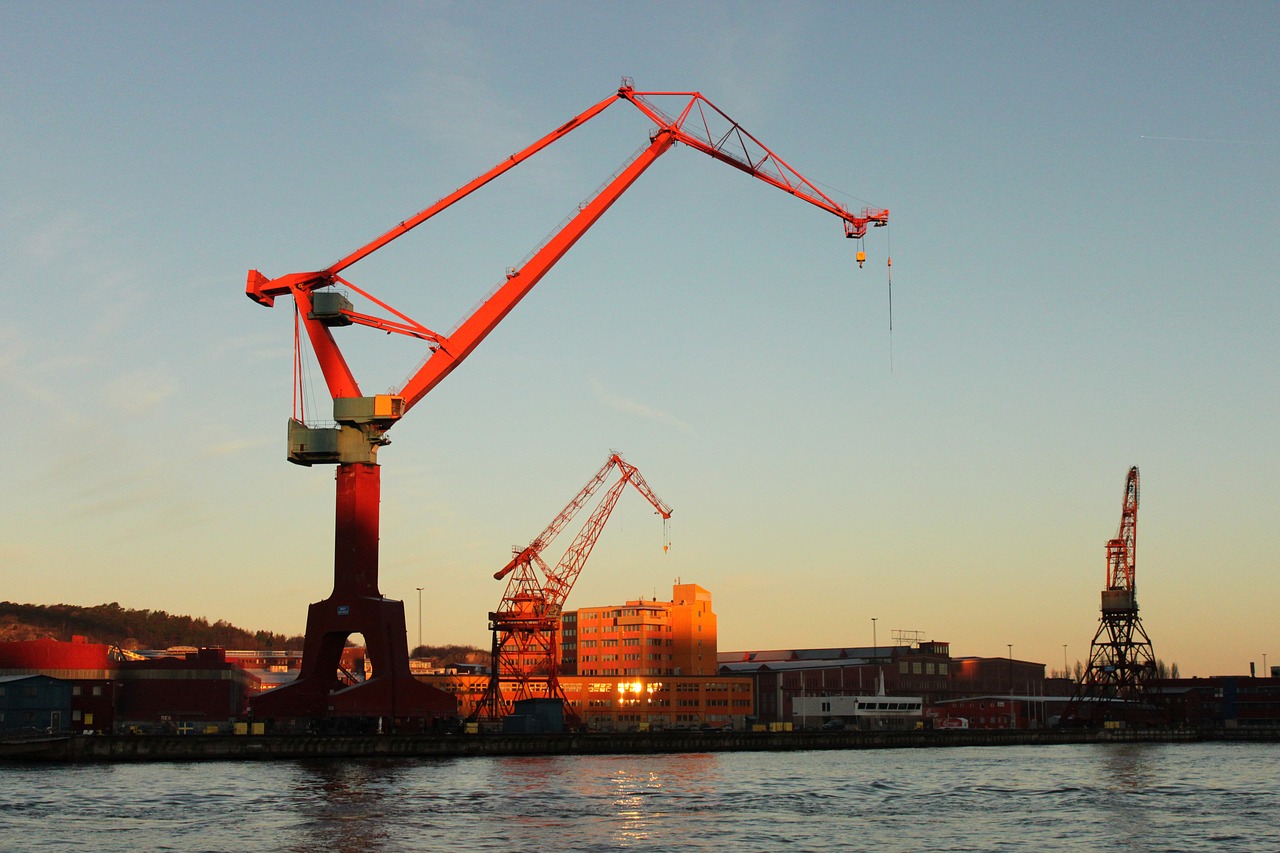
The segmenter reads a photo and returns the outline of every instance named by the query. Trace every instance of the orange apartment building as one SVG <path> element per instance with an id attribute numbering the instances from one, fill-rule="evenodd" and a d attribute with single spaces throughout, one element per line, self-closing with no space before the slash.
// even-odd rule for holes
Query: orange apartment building
<path id="1" fill-rule="evenodd" d="M 677 584 L 673 586 L 673 599 L 668 602 L 637 600 L 618 606 L 585 608 L 563 612 L 560 639 L 561 672 L 567 675 L 641 677 L 690 675 L 694 676 L 715 675 L 718 669 L 716 616 L 711 608 L 711 593 L 696 584 Z"/>
<path id="2" fill-rule="evenodd" d="M 711 607 L 711 594 L 697 584 L 674 584 L 671 601 L 637 600 L 623 604 L 564 611 L 559 639 L 560 683 L 572 711 L 593 731 L 624 731 L 731 727 L 742 730 L 754 714 L 752 678 L 717 675 L 717 618 Z M 461 715 L 469 715 L 486 688 L 487 676 L 461 672 L 417 677 L 458 697 Z"/>

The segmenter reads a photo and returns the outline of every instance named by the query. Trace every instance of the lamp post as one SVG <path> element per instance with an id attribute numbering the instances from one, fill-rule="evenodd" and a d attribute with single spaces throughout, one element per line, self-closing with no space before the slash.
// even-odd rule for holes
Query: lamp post
<path id="1" fill-rule="evenodd" d="M 1067 644 L 1063 644 L 1064 662 L 1064 678 L 1070 678 L 1069 669 L 1067 659 Z"/>
<path id="2" fill-rule="evenodd" d="M 423 587 L 418 587 L 416 588 L 418 595 L 418 647 L 422 647 L 422 597 Z"/>
<path id="3" fill-rule="evenodd" d="M 881 673 L 878 660 L 878 643 L 876 629 L 877 618 L 872 616 L 871 620 L 873 624 L 873 661 L 877 668 L 877 673 Z M 882 685 L 882 678 L 878 677 L 876 687 L 876 694 L 879 695 Z"/>
<path id="4" fill-rule="evenodd" d="M 1013 671 L 1012 644 L 1007 644 L 1009 665 L 1009 676 L 1010 680 L 1009 689 L 1010 717 L 1010 729 L 1016 728 L 1016 707 L 1013 700 Z"/>

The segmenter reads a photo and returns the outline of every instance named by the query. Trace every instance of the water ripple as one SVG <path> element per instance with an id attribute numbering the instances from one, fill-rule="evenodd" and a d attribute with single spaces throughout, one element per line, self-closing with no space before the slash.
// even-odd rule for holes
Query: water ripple
<path id="1" fill-rule="evenodd" d="M 0 847 L 37 853 L 74 849 L 102 851 L 164 850 L 185 853 L 237 850 L 334 851 L 574 851 L 827 850 L 846 846 L 955 851 L 1122 849 L 1144 853 L 1185 850 L 1240 851 L 1280 849 L 1279 810 L 1280 746 L 1259 744 L 1113 745 L 678 755 L 124 765 L 97 767 L 0 767 Z"/>

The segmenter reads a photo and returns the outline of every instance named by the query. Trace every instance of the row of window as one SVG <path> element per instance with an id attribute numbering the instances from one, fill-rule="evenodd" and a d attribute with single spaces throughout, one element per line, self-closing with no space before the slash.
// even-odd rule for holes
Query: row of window
<path id="1" fill-rule="evenodd" d="M 596 723 L 607 722 L 634 723 L 649 722 L 661 725 L 670 722 L 671 718 L 663 713 L 655 715 L 632 713 L 624 713 L 610 714 L 597 712 L 590 715 L 589 719 Z M 695 713 L 674 714 L 674 724 L 700 724 L 704 723 L 723 724 L 731 723 L 733 719 L 732 715 L 711 713 L 701 714 Z"/>
<path id="2" fill-rule="evenodd" d="M 948 673 L 948 664 L 944 662 L 933 662 L 909 661 L 903 660 L 899 662 L 899 672 L 902 674 L 914 674 L 937 675 L 946 676 Z"/>
<path id="3" fill-rule="evenodd" d="M 29 698 L 39 696 L 39 689 L 37 685 L 22 685 L 22 695 Z M 71 696 L 82 696 L 82 685 L 72 685 Z M 91 687 L 93 696 L 103 696 L 103 689 L 101 685 L 95 685 Z M 6 686 L 0 686 L 0 697 L 6 696 Z"/>
<path id="4" fill-rule="evenodd" d="M 921 703 L 917 702 L 913 703 L 907 702 L 902 703 L 888 702 L 857 702 L 857 709 L 860 711 L 893 711 L 897 710 L 904 711 L 919 711 L 921 708 Z"/>
<path id="5" fill-rule="evenodd" d="M 628 707 L 643 706 L 655 708 L 664 708 L 671 707 L 671 699 L 656 699 L 622 698 L 615 700 L 611 698 L 587 699 L 586 706 L 590 708 Z M 751 708 L 751 702 L 745 699 L 725 700 L 709 700 L 704 703 L 697 699 L 682 699 L 677 702 L 678 707 L 689 709 L 705 707 L 712 708 L 726 708 L 731 705 L 738 708 Z M 582 703 L 576 700 L 570 700 L 570 706 L 581 707 Z"/>
<path id="6" fill-rule="evenodd" d="M 597 661 L 638 661 L 645 660 L 653 662 L 672 661 L 674 656 L 667 654 L 653 654 L 643 655 L 637 652 L 619 655 L 615 653 L 610 653 L 598 655 L 584 654 L 579 659 L 583 664 Z"/>
<path id="7" fill-rule="evenodd" d="M 636 638 L 633 642 L 622 641 L 621 646 L 637 646 L 641 645 L 658 646 L 673 646 L 675 642 L 671 639 L 653 638 Z M 602 640 L 585 640 L 580 644 L 584 648 L 593 648 L 600 647 L 609 648 L 618 647 L 621 641 L 614 639 L 606 639 Z M 562 644 L 562 648 L 566 650 L 576 648 L 576 644 L 567 642 Z"/>
<path id="8" fill-rule="evenodd" d="M 25 697 L 35 697 L 39 695 L 38 687 L 34 685 L 24 685 L 22 695 Z M 0 686 L 0 696 L 5 696 L 7 687 Z"/>
<path id="9" fill-rule="evenodd" d="M 23 711 L 22 714 L 21 721 L 25 724 L 33 724 L 37 722 L 37 712 L 33 711 Z M 0 723 L 6 722 L 5 711 L 0 711 Z"/>

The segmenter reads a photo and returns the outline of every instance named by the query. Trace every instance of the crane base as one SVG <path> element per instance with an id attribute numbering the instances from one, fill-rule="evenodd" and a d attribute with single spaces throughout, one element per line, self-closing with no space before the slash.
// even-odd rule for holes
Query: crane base
<path id="1" fill-rule="evenodd" d="M 250 712 L 256 720 L 314 720 L 333 717 L 381 717 L 393 720 L 418 720 L 418 727 L 431 720 L 457 717 L 457 701 L 453 695 L 415 680 L 409 670 L 403 602 L 383 598 L 335 594 L 309 608 L 302 667 L 297 680 L 250 699 Z M 340 677 L 341 656 L 348 636 L 362 633 L 373 676 L 351 685 Z"/>
<path id="2" fill-rule="evenodd" d="M 338 685 L 338 689 L 331 689 L 333 685 L 302 678 L 261 695 L 250 702 L 251 716 L 258 721 L 274 720 L 281 724 L 337 718 L 386 718 L 388 729 L 429 729 L 436 720 L 451 720 L 457 716 L 457 700 L 451 694 L 418 682 L 410 674 L 379 676 L 351 686 Z"/>

